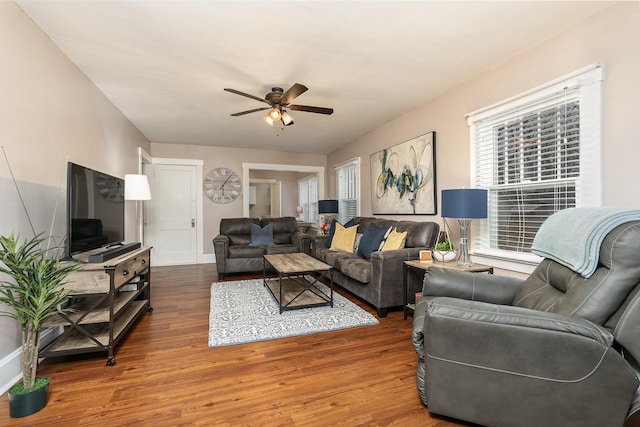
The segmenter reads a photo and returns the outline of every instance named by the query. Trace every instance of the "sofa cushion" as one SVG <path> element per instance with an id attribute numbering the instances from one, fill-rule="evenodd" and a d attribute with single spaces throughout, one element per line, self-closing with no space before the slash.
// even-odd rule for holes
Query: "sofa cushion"
<path id="1" fill-rule="evenodd" d="M 353 252 L 357 254 L 358 253 L 359 245 L 363 235 L 362 233 L 356 233 L 356 237 L 355 239 Z"/>
<path id="2" fill-rule="evenodd" d="M 329 230 L 328 237 L 326 241 L 326 247 L 330 249 L 332 242 L 335 232 L 336 226 L 336 224 L 341 224 L 336 220 L 334 219 L 331 223 Z M 343 225 L 347 228 L 355 225 L 355 218 L 353 218 Z"/>
<path id="3" fill-rule="evenodd" d="M 369 260 L 372 252 L 380 250 L 383 242 L 391 231 L 391 227 L 379 227 L 371 222 L 364 232 L 359 244 L 357 254 L 361 257 Z"/>
<path id="4" fill-rule="evenodd" d="M 384 243 L 382 249 L 382 251 L 402 249 L 405 245 L 406 235 L 407 237 L 407 231 L 401 232 L 397 232 L 394 228 L 390 233 Z"/>
<path id="5" fill-rule="evenodd" d="M 264 247 L 260 246 L 240 245 L 234 245 L 228 247 L 228 259 L 247 258 L 256 258 L 264 256 Z"/>
<path id="6" fill-rule="evenodd" d="M 336 222 L 335 228 L 335 232 L 332 241 L 330 249 L 336 251 L 353 252 L 353 251 L 358 225 L 346 228 L 340 224 Z"/>
<path id="7" fill-rule="evenodd" d="M 280 217 L 276 218 L 263 218 L 260 225 L 265 226 L 270 224 L 273 228 L 273 243 L 277 245 L 284 244 L 292 244 L 292 235 L 299 230 L 297 220 L 293 217 Z"/>
<path id="8" fill-rule="evenodd" d="M 371 262 L 359 257 L 355 259 L 347 259 L 343 260 L 341 270 L 342 273 L 364 284 L 370 283 L 371 279 L 371 273 L 372 267 Z"/>
<path id="9" fill-rule="evenodd" d="M 320 247 L 316 247 L 313 252 L 313 256 L 320 260 L 324 262 L 326 262 L 326 258 L 329 253 L 331 252 L 330 249 L 326 248 L 324 246 Z"/>
<path id="10" fill-rule="evenodd" d="M 429 247 L 433 244 L 432 242 L 435 237 L 433 233 L 438 233 L 438 229 L 433 227 L 433 222 L 428 222 L 399 221 L 396 226 L 396 230 L 399 232 L 407 231 L 407 237 L 405 243 L 405 248 L 424 247 Z"/>
<path id="11" fill-rule="evenodd" d="M 327 264 L 331 265 L 333 267 L 337 270 L 341 271 L 342 262 L 348 259 L 361 259 L 355 254 L 342 251 L 337 251 L 327 250 L 323 261 Z"/>
<path id="12" fill-rule="evenodd" d="M 270 246 L 265 247 L 265 254 L 269 255 L 276 254 L 284 254 L 295 253 L 299 252 L 298 246 L 291 244 L 283 244 Z"/>
<path id="13" fill-rule="evenodd" d="M 230 245 L 249 245 L 250 241 L 250 224 L 259 224 L 259 219 L 255 218 L 223 218 L 220 222 L 220 234 L 228 236 Z"/>
<path id="14" fill-rule="evenodd" d="M 250 226 L 251 246 L 269 246 L 274 244 L 273 237 L 273 228 L 272 224 L 267 224 L 262 228 L 258 225 L 252 223 Z"/>
<path id="15" fill-rule="evenodd" d="M 325 262 L 330 265 L 343 274 L 364 284 L 371 282 L 371 273 L 372 267 L 371 262 L 360 257 L 355 254 L 333 251 L 327 253 Z"/>

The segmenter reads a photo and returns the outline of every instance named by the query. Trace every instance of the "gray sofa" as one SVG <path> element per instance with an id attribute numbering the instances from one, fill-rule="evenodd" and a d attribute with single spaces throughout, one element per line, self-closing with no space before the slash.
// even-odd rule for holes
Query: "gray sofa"
<path id="1" fill-rule="evenodd" d="M 379 218 L 365 217 L 354 217 L 354 223 L 358 225 L 358 233 L 364 232 L 371 223 L 381 227 L 391 226 L 396 228 L 398 232 L 408 231 L 404 249 L 372 252 L 370 260 L 365 259 L 354 253 L 335 251 L 330 250 L 326 245 L 328 236 L 313 236 L 311 244 L 311 255 L 333 267 L 333 281 L 337 284 L 375 307 L 380 317 L 385 317 L 388 310 L 393 307 L 400 307 L 404 305 L 403 266 L 403 261 L 418 259 L 420 250 L 432 249 L 439 235 L 439 224 L 431 222 L 397 221 Z"/>
<path id="2" fill-rule="evenodd" d="M 213 243 L 219 280 L 223 278 L 225 274 L 245 272 L 263 272 L 264 254 L 278 254 L 302 252 L 309 253 L 310 236 L 299 231 L 297 220 L 293 217 L 281 217 L 279 218 L 265 218 L 261 220 L 256 218 L 221 218 L 219 235 L 213 239 Z M 264 227 L 270 223 L 273 227 L 273 245 L 265 246 L 251 246 L 251 223 Z"/>

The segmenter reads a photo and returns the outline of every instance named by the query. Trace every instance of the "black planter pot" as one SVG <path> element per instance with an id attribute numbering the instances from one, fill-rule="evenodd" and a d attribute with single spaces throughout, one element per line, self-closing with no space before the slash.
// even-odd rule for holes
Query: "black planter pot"
<path id="1" fill-rule="evenodd" d="M 10 389 L 8 394 L 10 410 L 10 417 L 15 418 L 25 417 L 41 410 L 46 406 L 48 399 L 49 379 L 47 378 L 46 384 L 39 388 L 35 388 L 26 393 L 20 394 L 13 394 Z"/>

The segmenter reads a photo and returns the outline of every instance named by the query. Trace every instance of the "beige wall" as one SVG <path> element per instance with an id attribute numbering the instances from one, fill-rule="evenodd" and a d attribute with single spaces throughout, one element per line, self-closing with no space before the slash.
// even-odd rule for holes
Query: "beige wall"
<path id="1" fill-rule="evenodd" d="M 640 168 L 636 165 L 640 154 L 637 126 L 640 119 L 640 12 L 636 1 L 617 4 L 561 35 L 546 42 L 439 97 L 426 105 L 392 121 L 329 155 L 327 164 L 330 176 L 334 165 L 356 156 L 362 156 L 361 213 L 366 216 L 371 214 L 370 174 L 369 157 L 372 153 L 430 131 L 436 131 L 437 137 L 436 148 L 438 201 L 441 189 L 469 186 L 469 131 L 465 114 L 505 99 L 593 63 L 603 63 L 605 72 L 604 91 L 604 147 L 603 151 L 604 181 L 604 204 L 640 208 L 640 193 L 629 187 L 640 181 Z M 406 217 L 410 219 L 439 221 L 439 216 Z M 335 192 L 335 179 L 331 177 L 327 187 L 330 193 Z"/>
<path id="2" fill-rule="evenodd" d="M 10 165 L 0 152 L 0 234 L 5 235 L 15 230 L 28 237 L 32 234 L 9 170 L 9 165 L 22 195 L 36 232 L 50 232 L 56 236 L 64 236 L 66 229 L 66 162 L 73 161 L 121 177 L 126 173 L 137 173 L 137 146 L 149 150 L 149 143 L 102 94 L 52 43 L 13 2 L 0 2 L 0 91 L 2 98 L 0 105 L 0 144 L 4 149 Z M 0 316 L 0 360 L 20 347 L 19 329 L 13 320 Z M 126 239 L 135 240 L 135 206 L 127 206 L 126 221 Z"/>
<path id="3" fill-rule="evenodd" d="M 218 167 L 228 167 L 242 177 L 242 163 L 280 164 L 308 166 L 326 166 L 326 155 L 280 152 L 263 150 L 222 147 L 199 146 L 195 145 L 158 143 L 152 142 L 150 155 L 157 158 L 196 159 L 204 161 L 203 172 L 204 176 L 211 170 Z M 243 217 L 242 196 L 233 202 L 226 204 L 218 204 L 205 197 L 203 203 L 204 237 L 204 253 L 209 254 L 213 253 L 212 239 L 218 234 L 220 218 Z M 283 196 L 283 213 L 287 213 L 284 203 L 285 198 Z"/>

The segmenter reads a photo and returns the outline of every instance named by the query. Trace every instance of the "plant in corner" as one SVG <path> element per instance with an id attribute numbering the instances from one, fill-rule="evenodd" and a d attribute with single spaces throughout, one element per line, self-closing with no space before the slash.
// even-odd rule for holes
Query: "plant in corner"
<path id="1" fill-rule="evenodd" d="M 69 291 L 64 290 L 63 286 L 68 275 L 77 269 L 80 264 L 73 262 L 63 262 L 50 257 L 61 247 L 42 248 L 43 243 L 50 239 L 40 234 L 21 243 L 20 236 L 12 233 L 8 236 L 0 236 L 0 273 L 4 273 L 10 280 L 0 276 L 0 302 L 13 311 L 0 311 L 0 315 L 11 317 L 20 324 L 22 336 L 22 353 L 21 357 L 23 381 L 9 389 L 10 415 L 15 418 L 25 416 L 38 411 L 46 405 L 49 380 L 45 378 L 36 380 L 40 340 L 40 330 L 44 321 L 58 313 L 69 313 L 71 309 L 58 307 L 69 297 Z"/>

